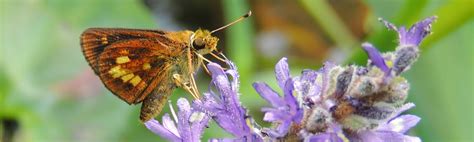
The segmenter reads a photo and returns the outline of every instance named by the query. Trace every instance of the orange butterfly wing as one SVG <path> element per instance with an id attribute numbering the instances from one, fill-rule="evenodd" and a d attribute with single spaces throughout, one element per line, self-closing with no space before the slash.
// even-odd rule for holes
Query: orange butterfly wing
<path id="1" fill-rule="evenodd" d="M 181 55 L 184 45 L 163 36 L 164 32 L 152 30 L 120 29 L 104 28 L 93 28 L 85 31 L 81 37 L 81 44 L 84 55 L 96 74 L 100 77 L 105 86 L 118 97 L 130 104 L 134 104 L 139 103 L 161 83 L 167 83 L 170 81 L 169 76 L 171 67 L 174 65 L 173 57 Z"/>

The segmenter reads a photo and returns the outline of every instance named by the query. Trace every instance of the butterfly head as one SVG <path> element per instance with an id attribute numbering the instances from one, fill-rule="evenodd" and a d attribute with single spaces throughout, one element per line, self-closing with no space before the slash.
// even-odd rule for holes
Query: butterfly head
<path id="1" fill-rule="evenodd" d="M 193 48 L 197 51 L 196 52 L 202 55 L 208 54 L 217 49 L 217 43 L 219 39 L 218 38 L 211 35 L 211 34 L 212 33 L 207 30 L 197 29 L 191 37 L 192 47 Z"/>

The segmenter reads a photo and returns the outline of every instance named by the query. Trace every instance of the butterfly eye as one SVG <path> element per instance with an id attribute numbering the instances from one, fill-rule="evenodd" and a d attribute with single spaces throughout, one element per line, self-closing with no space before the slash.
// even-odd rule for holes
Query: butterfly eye
<path id="1" fill-rule="evenodd" d="M 198 50 L 205 48 L 204 40 L 202 38 L 199 38 L 195 39 L 193 43 L 193 47 Z"/>

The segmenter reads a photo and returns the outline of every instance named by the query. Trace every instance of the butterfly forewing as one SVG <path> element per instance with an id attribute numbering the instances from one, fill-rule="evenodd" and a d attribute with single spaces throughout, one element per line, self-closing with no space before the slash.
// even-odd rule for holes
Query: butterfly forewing
<path id="1" fill-rule="evenodd" d="M 162 35 L 166 32 L 155 30 L 145 30 L 133 29 L 111 28 L 88 28 L 81 36 L 81 44 L 84 55 L 96 74 L 99 74 L 97 66 L 98 57 L 104 50 L 108 46 L 120 41 L 128 40 L 141 39 L 166 38 Z"/>
<path id="2" fill-rule="evenodd" d="M 170 69 L 173 64 L 173 56 L 180 55 L 179 52 L 182 52 L 182 45 L 171 40 L 165 37 L 159 31 L 142 31 L 139 33 L 125 29 L 90 29 L 83 33 L 81 40 L 83 52 L 87 60 L 96 73 L 99 75 L 102 81 L 108 89 L 120 98 L 130 104 L 140 103 L 146 96 L 152 92 L 155 87 L 161 83 L 167 83 Z"/>

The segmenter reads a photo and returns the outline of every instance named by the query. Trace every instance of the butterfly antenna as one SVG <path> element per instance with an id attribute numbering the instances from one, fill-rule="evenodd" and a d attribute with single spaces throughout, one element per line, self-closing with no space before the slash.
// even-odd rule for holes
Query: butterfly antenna
<path id="1" fill-rule="evenodd" d="M 251 16 L 252 12 L 250 10 L 248 13 L 242 16 L 236 20 L 232 22 L 217 29 L 213 30 L 210 32 L 211 34 L 218 31 L 228 27 L 234 24 L 239 22 L 244 19 L 250 16 Z"/>

